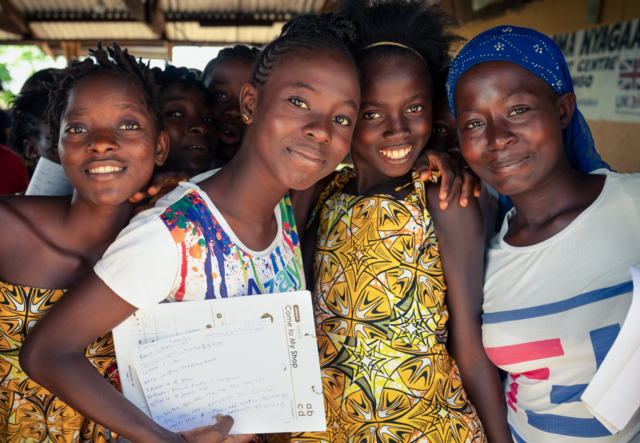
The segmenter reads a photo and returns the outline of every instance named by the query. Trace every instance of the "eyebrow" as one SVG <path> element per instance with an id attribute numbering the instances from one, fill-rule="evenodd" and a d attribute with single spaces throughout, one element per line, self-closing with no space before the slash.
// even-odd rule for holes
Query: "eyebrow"
<path id="1" fill-rule="evenodd" d="M 506 100 L 514 95 L 519 94 L 530 94 L 531 92 L 527 90 L 522 89 L 518 89 L 507 94 L 501 99 L 502 101 Z"/>
<path id="2" fill-rule="evenodd" d="M 222 85 L 226 85 L 230 83 L 231 82 L 227 81 L 215 80 L 210 83 L 210 85 L 217 84 Z"/>
<path id="3" fill-rule="evenodd" d="M 353 100 L 346 100 L 348 101 L 343 101 L 343 105 L 344 104 L 354 109 L 354 111 L 358 112 L 357 106 Z"/>
<path id="4" fill-rule="evenodd" d="M 293 89 L 307 89 L 315 93 L 317 93 L 316 89 L 315 89 L 311 86 L 307 84 L 299 82 L 292 84 L 291 87 Z"/>
<path id="5" fill-rule="evenodd" d="M 379 107 L 384 105 L 385 103 L 386 102 L 374 101 L 366 101 L 368 102 L 363 102 L 361 103 L 361 107 L 363 108 L 367 106 Z M 406 101 L 412 101 L 421 98 L 426 100 L 428 97 L 424 94 L 417 94 L 407 99 Z"/>
<path id="6" fill-rule="evenodd" d="M 176 101 L 181 101 L 186 102 L 190 101 L 185 97 L 183 96 L 173 96 L 163 101 L 163 103 L 171 102 Z"/>

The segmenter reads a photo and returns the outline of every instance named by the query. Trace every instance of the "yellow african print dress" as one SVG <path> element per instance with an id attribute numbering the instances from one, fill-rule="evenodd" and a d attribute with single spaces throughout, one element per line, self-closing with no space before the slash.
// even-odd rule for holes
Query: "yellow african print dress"
<path id="1" fill-rule="evenodd" d="M 446 348 L 448 312 L 445 303 L 446 284 L 431 219 L 426 209 L 424 185 L 413 172 L 413 191 L 403 201 L 384 195 L 369 197 L 348 195 L 340 192 L 355 175 L 353 170 L 345 167 L 324 192 L 312 218 L 321 217 L 314 258 L 315 311 L 327 424 L 327 432 L 294 434 L 292 442 L 482 442 L 486 440 L 482 426 L 474 408 L 467 399 L 461 383 L 458 368 Z"/>
<path id="2" fill-rule="evenodd" d="M 0 282 L 0 320 L 2 324 L 0 343 L 0 442 L 22 443 L 41 442 L 69 443 L 74 442 L 106 442 L 106 429 L 84 417 L 68 406 L 47 390 L 28 378 L 19 365 L 18 356 L 22 343 L 33 326 L 44 314 L 63 294 L 64 290 L 44 290 L 12 285 Z M 115 352 L 111 332 L 97 339 L 84 353 L 101 374 L 109 378 L 108 370 L 115 360 Z"/>

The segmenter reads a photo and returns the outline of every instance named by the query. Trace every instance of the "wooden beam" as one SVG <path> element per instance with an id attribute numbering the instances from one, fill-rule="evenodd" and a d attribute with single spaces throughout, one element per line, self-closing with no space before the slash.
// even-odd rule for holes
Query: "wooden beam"
<path id="1" fill-rule="evenodd" d="M 174 44 L 170 42 L 164 42 L 164 45 L 166 49 L 166 60 L 168 60 L 171 64 L 172 60 L 172 52 Z"/>
<path id="2" fill-rule="evenodd" d="M 79 59 L 81 50 L 81 41 L 63 41 L 59 43 L 61 46 L 68 65 L 72 62 Z"/>
<path id="3" fill-rule="evenodd" d="M 254 46 L 264 45 L 265 42 L 247 41 L 238 42 L 234 41 L 200 41 L 168 40 L 132 39 L 115 39 L 122 48 L 134 46 L 142 46 L 161 47 L 168 43 L 175 45 L 186 46 L 227 46 L 239 43 Z M 39 45 L 43 43 L 47 43 L 51 47 L 59 46 L 66 41 L 58 39 L 35 40 L 37 39 L 24 39 L 22 40 L 0 40 L 0 45 Z M 79 40 L 82 47 L 96 48 L 97 39 L 91 39 L 89 40 Z"/>
<path id="4" fill-rule="evenodd" d="M 166 28 L 165 26 L 166 20 L 161 8 L 160 0 L 148 0 L 144 3 L 140 0 L 124 0 L 124 2 L 132 16 L 139 21 L 147 25 L 158 38 L 163 39 L 166 37 Z"/>
<path id="5" fill-rule="evenodd" d="M 0 13 L 0 30 L 19 36 L 23 36 L 24 34 L 21 29 L 7 14 L 3 12 L 4 13 Z"/>
<path id="6" fill-rule="evenodd" d="M 38 45 L 42 51 L 54 61 L 56 60 L 56 56 L 55 55 L 48 43 L 44 42 L 42 42 Z"/>
<path id="7" fill-rule="evenodd" d="M 11 20 L 22 35 L 32 35 L 31 29 L 29 27 L 27 21 L 21 12 L 12 4 L 10 0 L 0 0 L 0 5 L 7 17 Z"/>

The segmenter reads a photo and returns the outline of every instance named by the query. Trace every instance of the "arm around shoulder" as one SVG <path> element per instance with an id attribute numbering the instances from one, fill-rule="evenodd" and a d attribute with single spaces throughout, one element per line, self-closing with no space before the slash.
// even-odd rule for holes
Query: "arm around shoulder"
<path id="1" fill-rule="evenodd" d="M 463 386 L 471 402 L 475 406 L 488 438 L 490 442 L 511 442 L 512 438 L 507 422 L 506 406 L 497 369 L 489 359 L 482 344 L 482 311 L 483 289 L 484 236 L 482 217 L 477 200 L 471 199 L 467 208 L 461 207 L 456 198 L 445 211 L 439 208 L 438 188 L 427 185 L 427 206 L 433 220 L 447 286 L 446 302 L 450 316 L 448 321 L 449 333 L 447 348 L 455 360 L 460 371 Z"/>

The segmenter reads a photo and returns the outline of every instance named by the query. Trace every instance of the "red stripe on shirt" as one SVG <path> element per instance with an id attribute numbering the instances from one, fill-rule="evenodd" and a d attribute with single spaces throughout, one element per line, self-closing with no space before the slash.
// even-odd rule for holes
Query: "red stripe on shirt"
<path id="1" fill-rule="evenodd" d="M 542 359 L 560 356 L 564 355 L 564 351 L 561 344 L 560 339 L 552 339 L 501 347 L 485 348 L 487 354 L 494 364 L 498 366 L 514 364 Z"/>

